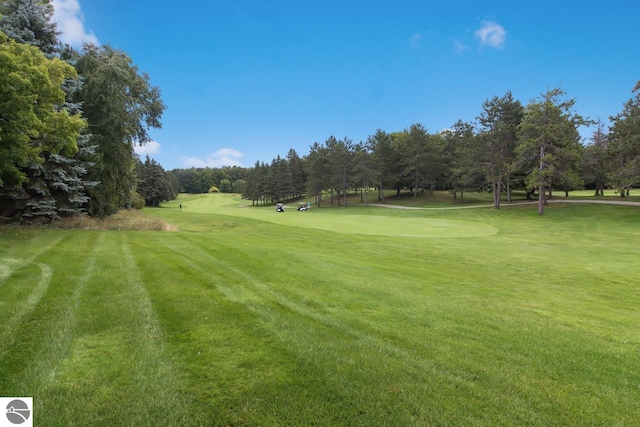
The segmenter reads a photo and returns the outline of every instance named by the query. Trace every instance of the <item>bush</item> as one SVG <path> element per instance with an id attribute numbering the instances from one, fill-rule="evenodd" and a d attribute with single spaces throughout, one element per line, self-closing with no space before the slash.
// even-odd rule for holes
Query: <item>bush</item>
<path id="1" fill-rule="evenodd" d="M 137 210 L 140 210 L 144 208 L 146 203 L 144 198 L 138 193 L 134 191 L 133 191 L 131 195 L 132 199 L 132 207 Z"/>
<path id="2" fill-rule="evenodd" d="M 214 186 L 212 186 L 209 190 L 208 192 L 211 193 L 220 193 L 220 191 L 218 187 Z"/>

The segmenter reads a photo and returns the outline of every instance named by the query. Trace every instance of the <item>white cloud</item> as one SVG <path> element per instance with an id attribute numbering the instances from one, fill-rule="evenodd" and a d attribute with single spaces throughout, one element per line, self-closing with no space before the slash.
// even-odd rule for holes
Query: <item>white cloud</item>
<path id="1" fill-rule="evenodd" d="M 495 48 L 501 48 L 504 44 L 506 40 L 506 32 L 504 28 L 500 25 L 494 22 L 490 21 L 482 21 L 481 26 L 474 34 L 480 41 L 480 46 L 487 46 Z"/>
<path id="2" fill-rule="evenodd" d="M 160 152 L 161 146 L 157 141 L 151 140 L 146 143 L 145 145 L 141 146 L 135 146 L 134 150 L 136 154 L 137 154 L 141 157 L 148 155 L 156 154 Z"/>
<path id="3" fill-rule="evenodd" d="M 468 47 L 461 41 L 457 40 L 453 41 L 456 52 L 457 53 L 462 53 L 468 49 Z"/>
<path id="4" fill-rule="evenodd" d="M 241 166 L 240 160 L 244 157 L 244 154 L 236 150 L 227 148 L 223 148 L 211 154 L 204 160 L 197 158 L 188 157 L 182 159 L 184 167 L 193 167 L 200 168 L 211 167 L 234 166 Z"/>
<path id="5" fill-rule="evenodd" d="M 415 33 L 410 37 L 409 42 L 411 48 L 419 48 L 421 45 L 422 35 L 418 33 Z"/>
<path id="6" fill-rule="evenodd" d="M 87 32 L 84 27 L 84 17 L 78 0 L 52 0 L 52 4 L 55 10 L 53 18 L 57 25 L 58 30 L 61 32 L 59 38 L 61 42 L 66 43 L 72 46 L 79 46 L 84 42 L 92 43 L 98 45 L 99 41 L 93 32 Z"/>

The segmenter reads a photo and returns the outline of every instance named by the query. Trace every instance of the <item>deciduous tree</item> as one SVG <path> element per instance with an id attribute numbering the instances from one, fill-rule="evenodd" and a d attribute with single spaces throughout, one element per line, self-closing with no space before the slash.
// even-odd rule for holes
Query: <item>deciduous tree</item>
<path id="1" fill-rule="evenodd" d="M 79 114 L 72 114 L 64 107 L 65 93 L 62 86 L 65 79 L 76 77 L 75 69 L 60 59 L 49 59 L 36 47 L 10 40 L 0 31 L 0 73 L 3 77 L 0 82 L 0 184 L 4 198 L 3 208 L 11 210 L 12 214 L 25 208 L 14 203 L 19 199 L 26 200 L 31 197 L 25 193 L 29 188 L 29 177 L 27 172 L 30 168 L 40 175 L 47 172 L 39 167 L 48 157 L 61 155 L 72 156 L 78 151 L 77 141 L 81 129 L 87 125 Z M 39 185 L 31 183 L 31 190 L 40 192 L 48 197 L 43 206 L 45 214 L 49 219 L 56 217 L 55 202 L 45 184 Z M 37 206 L 31 206 L 31 212 L 37 212 Z"/>

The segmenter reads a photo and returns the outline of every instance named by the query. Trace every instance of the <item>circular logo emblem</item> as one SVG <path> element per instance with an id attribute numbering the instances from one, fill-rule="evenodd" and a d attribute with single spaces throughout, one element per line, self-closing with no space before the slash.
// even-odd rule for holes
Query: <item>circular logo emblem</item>
<path id="1" fill-rule="evenodd" d="M 17 399 L 10 401 L 6 408 L 6 415 L 8 420 L 13 424 L 21 424 L 27 421 L 31 415 L 31 411 L 28 405 L 22 400 Z"/>

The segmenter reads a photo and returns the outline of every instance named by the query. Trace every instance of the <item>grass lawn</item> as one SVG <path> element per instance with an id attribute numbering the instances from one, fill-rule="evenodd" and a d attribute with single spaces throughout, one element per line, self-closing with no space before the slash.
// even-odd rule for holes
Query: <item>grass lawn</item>
<path id="1" fill-rule="evenodd" d="M 36 425 L 167 426 L 203 425 L 224 426 L 358 426 L 408 425 L 543 426 L 635 426 L 640 418 L 640 227 L 640 207 L 553 203 L 540 218 L 535 205 L 512 206 L 501 209 L 405 210 L 358 206 L 313 208 L 306 212 L 276 213 L 274 207 L 252 207 L 232 195 L 186 196 L 145 213 L 172 225 L 167 231 L 87 230 L 0 228 L 0 396 L 34 396 Z"/>

